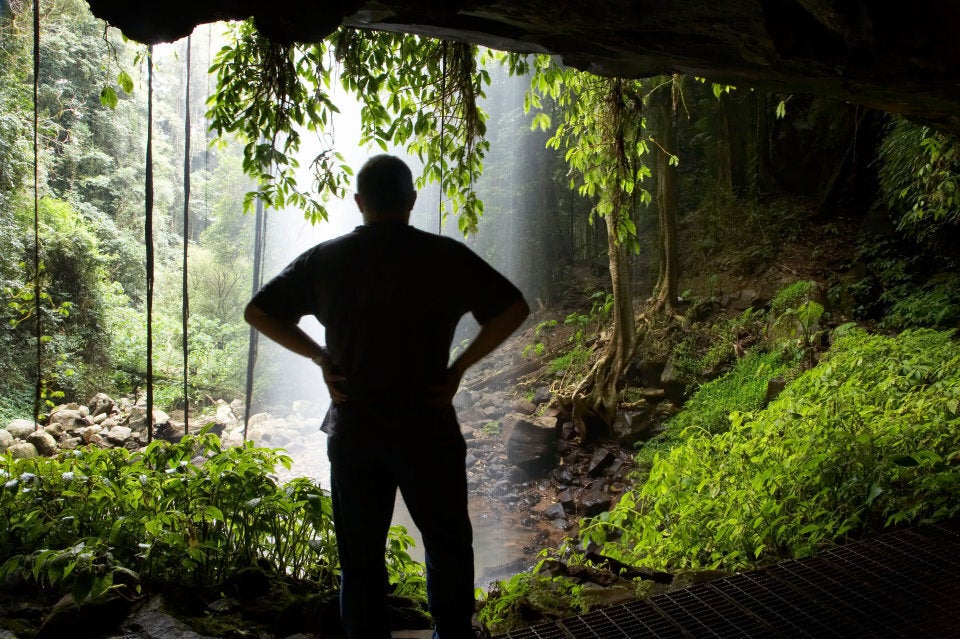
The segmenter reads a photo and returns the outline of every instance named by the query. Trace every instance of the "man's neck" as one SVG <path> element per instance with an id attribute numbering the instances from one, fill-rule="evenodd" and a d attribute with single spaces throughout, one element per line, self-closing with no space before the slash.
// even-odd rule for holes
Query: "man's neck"
<path id="1" fill-rule="evenodd" d="M 409 213 L 403 214 L 365 214 L 363 216 L 364 224 L 368 226 L 381 225 L 409 225 Z"/>

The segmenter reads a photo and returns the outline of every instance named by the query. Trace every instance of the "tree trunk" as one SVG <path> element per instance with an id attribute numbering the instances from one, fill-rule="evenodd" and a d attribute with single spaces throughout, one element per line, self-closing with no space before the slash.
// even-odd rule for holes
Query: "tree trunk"
<path id="1" fill-rule="evenodd" d="M 612 328 L 603 353 L 572 394 L 572 417 L 582 439 L 588 439 L 594 435 L 588 428 L 583 416 L 592 414 L 605 424 L 610 424 L 615 417 L 619 401 L 619 381 L 632 356 L 636 337 L 636 326 L 626 249 L 620 238 L 621 215 L 629 215 L 628 203 L 630 199 L 620 186 L 630 169 L 625 149 L 623 114 L 624 106 L 622 80 L 612 80 L 606 104 L 608 137 L 605 141 L 616 164 L 617 180 L 612 180 L 608 192 L 600 196 L 611 199 L 612 209 L 604 218 L 606 229 L 607 253 L 613 296 Z"/>
<path id="2" fill-rule="evenodd" d="M 757 174 L 757 190 L 760 195 L 769 194 L 773 189 L 773 183 L 770 159 L 770 143 L 768 103 L 768 93 L 761 90 L 755 91 L 757 102 L 757 144 L 756 148 Z"/>
<path id="3" fill-rule="evenodd" d="M 671 160 L 678 151 L 676 119 L 676 99 L 675 84 L 671 83 L 669 90 L 665 89 L 656 94 L 655 119 L 658 128 L 657 137 L 661 141 L 662 151 L 657 160 L 657 200 L 660 246 L 660 277 L 656 288 L 657 294 L 654 306 L 654 311 L 666 310 L 671 312 L 678 297 L 679 264 L 677 230 L 677 222 L 679 202 L 677 167 Z"/>

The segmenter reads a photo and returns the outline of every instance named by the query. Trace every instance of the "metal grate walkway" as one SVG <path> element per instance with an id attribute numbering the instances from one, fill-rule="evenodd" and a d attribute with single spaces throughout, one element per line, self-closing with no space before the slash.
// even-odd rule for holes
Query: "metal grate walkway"
<path id="1" fill-rule="evenodd" d="M 955 522 L 933 526 L 902 530 L 828 550 L 815 557 L 789 561 L 761 570 L 748 572 L 618 606 L 597 610 L 585 615 L 530 627 L 501 635 L 499 639 L 601 639 L 653 637 L 675 638 L 704 637 L 960 637 L 960 525 Z"/>

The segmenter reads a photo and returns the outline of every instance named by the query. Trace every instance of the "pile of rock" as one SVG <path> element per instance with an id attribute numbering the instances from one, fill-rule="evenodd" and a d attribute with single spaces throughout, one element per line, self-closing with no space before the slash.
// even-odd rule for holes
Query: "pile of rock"
<path id="1" fill-rule="evenodd" d="M 16 419 L 0 430 L 0 452 L 7 451 L 13 458 L 28 459 L 40 456 L 54 456 L 63 450 L 72 450 L 85 445 L 94 445 L 102 448 L 121 447 L 136 451 L 148 443 L 146 406 L 127 398 L 115 400 L 103 393 L 98 393 L 86 404 L 69 403 L 55 407 L 43 424 L 24 419 Z M 242 430 L 233 410 L 243 408 L 239 401 L 232 405 L 220 401 L 216 414 L 191 423 L 191 433 L 205 428 L 217 434 L 222 434 L 226 445 L 236 445 L 242 442 Z M 173 420 L 166 412 L 153 409 L 153 438 L 177 442 L 183 437 L 185 430 L 183 422 Z M 234 431 L 226 432 L 229 426 L 233 427 Z"/>

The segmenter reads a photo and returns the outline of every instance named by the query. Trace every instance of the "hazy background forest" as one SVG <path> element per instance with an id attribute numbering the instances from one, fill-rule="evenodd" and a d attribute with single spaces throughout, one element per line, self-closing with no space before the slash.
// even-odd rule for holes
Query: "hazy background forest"
<path id="1" fill-rule="evenodd" d="M 315 141 L 307 114 L 251 106 L 257 78 L 240 60 L 270 60 L 248 25 L 199 27 L 190 42 L 190 100 L 186 101 L 187 41 L 155 47 L 153 59 L 153 233 L 156 269 L 153 314 L 153 402 L 178 419 L 244 398 L 249 338 L 241 313 L 254 285 L 255 218 L 250 193 L 274 166 L 272 186 L 260 185 L 269 208 L 263 277 L 279 269 L 302 244 L 353 228 L 349 178 L 365 155 L 387 149 L 404 155 L 422 175 L 414 225 L 463 239 L 521 287 L 535 313 L 500 363 L 527 374 L 509 393 L 577 425 L 577 445 L 611 436 L 610 424 L 646 410 L 656 427 L 620 438 L 634 470 L 607 512 L 579 522 L 578 542 L 600 544 L 609 557 L 659 569 L 737 569 L 794 557 L 892 525 L 942 520 L 960 509 L 960 352 L 954 332 L 960 325 L 960 145 L 956 136 L 892 115 L 824 98 L 718 85 L 701 78 L 600 79 L 560 67 L 547 58 L 508 56 L 406 36 L 339 33 L 328 49 L 307 51 L 313 82 L 279 88 L 283 96 L 334 96 L 311 107 L 326 118 Z M 92 16 L 83 0 L 44 2 L 40 59 L 37 183 L 39 226 L 34 226 L 32 17 L 22 2 L 7 3 L 0 25 L 0 425 L 33 417 L 36 381 L 42 380 L 42 412 L 103 393 L 142 406 L 147 382 L 145 221 L 146 47 L 126 40 Z M 38 519 L 25 516 L 2 546 L 3 574 L 31 573 L 40 585 L 74 588 L 76 601 L 104 596 L 131 566 L 144 583 L 215 583 L 260 556 L 288 574 L 334 584 L 335 553 L 307 550 L 310 534 L 329 542 L 328 504 L 308 481 L 293 481 L 281 495 L 271 475 L 283 454 L 245 446 L 227 451 L 203 437 L 118 461 L 109 450 L 56 458 L 57 468 L 29 470 L 49 479 L 50 502 L 71 509 L 61 493 L 76 462 L 141 496 L 155 489 L 156 502 L 183 519 L 138 527 L 116 514 L 154 502 L 145 498 L 76 515 L 51 540 Z M 516 624 L 521 599 L 529 606 L 536 576 L 528 571 L 493 589 L 484 621 L 499 630 Z M 253 396 L 257 410 L 285 410 L 304 391 L 291 389 L 296 369 L 269 354 L 259 362 L 258 388 L 287 387 L 287 394 Z M 391 579 L 403 594 L 422 597 L 422 570 L 410 561 L 402 535 L 391 553 Z M 176 488 L 148 473 L 186 467 L 199 446 L 212 461 Z M 590 605 L 571 584 L 550 577 L 557 610 L 586 610 Z M 188 384 L 183 394 L 183 244 L 189 251 Z M 12 478 L 0 506 L 9 518 L 35 502 Z M 85 543 L 92 554 L 58 569 L 40 548 L 73 548 Z M 199 549 L 174 539 L 199 522 L 213 522 Z M 190 115 L 190 202 L 184 207 L 185 116 Z M 230 489 L 231 511 L 206 483 L 214 472 Z M 311 188 L 310 157 L 319 153 L 324 195 Z M 237 516 L 249 499 L 265 499 L 253 520 Z M 423 110 L 401 82 L 422 82 Z M 41 300 L 36 304 L 34 248 L 39 250 Z M 224 80 L 224 67 L 250 82 L 246 87 Z M 292 131 L 303 136 L 302 149 L 282 145 Z M 8 453 L 4 478 L 23 471 Z M 43 334 L 38 368 L 36 325 L 38 308 Z M 570 561 L 575 543 L 550 555 Z M 234 467 L 250 473 L 242 480 L 224 479 Z M 96 519 L 120 522 L 108 534 Z M 499 435 L 496 419 L 482 435 Z M 182 502 L 203 505 L 181 514 Z"/>
<path id="2" fill-rule="evenodd" d="M 954 139 L 898 118 L 823 99 L 739 90 L 688 78 L 676 94 L 681 226 L 688 230 L 679 248 L 685 287 L 696 297 L 735 292 L 724 278 L 761 274 L 775 261 L 779 247 L 813 218 L 856 243 L 858 227 L 842 220 L 867 218 L 883 240 L 865 247 L 874 266 L 881 252 L 904 256 L 896 269 L 822 283 L 834 296 L 848 298 L 850 319 L 880 319 L 897 303 L 896 317 L 885 319 L 890 329 L 928 322 L 940 327 L 954 326 L 958 316 L 956 286 L 949 248 L 955 237 L 956 206 L 952 165 L 956 155 Z M 122 40 L 90 15 L 83 2 L 63 2 L 45 16 L 40 79 L 40 247 L 42 259 L 45 385 L 52 397 L 79 401 L 98 391 L 130 393 L 143 387 L 145 372 L 143 202 L 145 119 L 144 49 Z M 190 363 L 192 400 L 242 395 L 247 333 L 239 312 L 251 289 L 253 216 L 243 214 L 243 197 L 253 184 L 241 171 L 241 145 L 228 139 L 211 144 L 205 105 L 215 81 L 205 72 L 224 34 L 207 29 L 193 37 L 191 104 L 184 105 L 185 43 L 167 46 L 157 52 L 155 98 L 156 369 L 159 406 L 182 406 L 180 342 L 184 108 L 191 111 Z M 496 72 L 485 103 L 490 150 L 475 189 L 486 208 L 478 231 L 468 241 L 521 286 L 533 303 L 556 304 L 576 286 L 575 273 L 605 270 L 607 234 L 591 212 L 594 203 L 566 187 L 571 174 L 560 152 L 544 147 L 550 134 L 530 128 L 535 113 L 522 110 L 527 81 Z M 26 23 L 14 13 L 3 18 L 2 110 L 3 289 L 6 300 L 0 413 L 7 419 L 28 414 L 37 371 L 32 336 L 32 186 L 30 41 Z M 638 203 L 630 210 L 635 226 L 628 266 L 639 298 L 649 296 L 658 269 L 657 202 Z M 435 192 L 426 191 L 419 207 L 423 227 L 437 228 Z M 916 277 L 944 273 L 943 277 L 918 289 Z M 445 232 L 459 236 L 455 220 L 449 219 Z M 908 292 L 928 296 L 913 302 L 902 298 Z M 650 144 L 659 144 L 658 131 L 651 129 Z M 116 79 L 122 75 L 133 84 L 122 88 Z M 652 177 L 641 187 L 655 193 Z M 112 106 L 104 91 L 118 97 Z"/>

